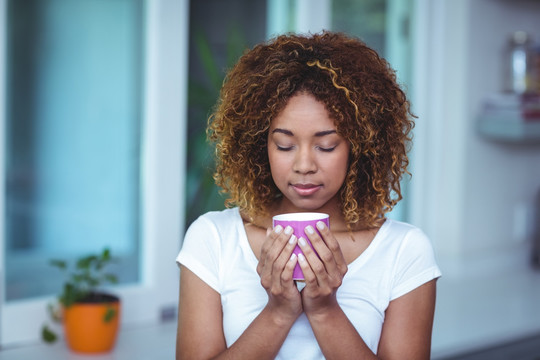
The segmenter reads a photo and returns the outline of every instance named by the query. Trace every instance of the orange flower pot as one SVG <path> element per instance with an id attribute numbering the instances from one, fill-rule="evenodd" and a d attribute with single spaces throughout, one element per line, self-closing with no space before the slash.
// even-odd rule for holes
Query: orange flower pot
<path id="1" fill-rule="evenodd" d="M 66 341 L 70 349 L 76 352 L 87 353 L 101 353 L 110 351 L 115 344 L 119 327 L 120 311 L 120 302 L 117 297 L 109 296 L 108 302 L 76 303 L 63 310 L 64 330 Z M 112 309 L 116 313 L 109 321 L 105 321 L 105 314 Z"/>

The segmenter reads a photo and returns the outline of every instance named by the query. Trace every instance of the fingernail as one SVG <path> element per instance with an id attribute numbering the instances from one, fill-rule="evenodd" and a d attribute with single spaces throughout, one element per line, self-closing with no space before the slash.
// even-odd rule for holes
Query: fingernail
<path id="1" fill-rule="evenodd" d="M 298 239 L 298 243 L 299 242 L 301 246 L 306 246 L 307 244 L 307 243 L 303 237 L 301 237 Z"/>
<path id="2" fill-rule="evenodd" d="M 296 259 L 296 255 L 297 254 L 293 253 L 290 258 L 290 261 L 295 261 Z"/>
<path id="3" fill-rule="evenodd" d="M 297 240 L 295 235 L 293 234 L 289 240 L 289 244 L 294 244 L 296 241 Z"/>
<path id="4" fill-rule="evenodd" d="M 285 234 L 289 235 L 292 234 L 293 230 L 294 229 L 290 226 L 287 226 L 285 229 Z"/>
<path id="5" fill-rule="evenodd" d="M 298 256 L 298 258 L 300 262 L 304 262 L 306 261 L 305 256 L 301 253 L 299 253 Z"/>
<path id="6" fill-rule="evenodd" d="M 281 233 L 281 232 L 283 229 L 281 225 L 277 225 L 274 229 L 274 232 L 277 234 Z"/>
<path id="7" fill-rule="evenodd" d="M 310 225 L 305 228 L 307 229 L 305 229 L 308 234 L 314 234 L 314 230 L 312 226 Z"/>
<path id="8" fill-rule="evenodd" d="M 316 225 L 319 230 L 323 230 L 325 227 L 325 223 L 321 221 L 318 221 Z"/>

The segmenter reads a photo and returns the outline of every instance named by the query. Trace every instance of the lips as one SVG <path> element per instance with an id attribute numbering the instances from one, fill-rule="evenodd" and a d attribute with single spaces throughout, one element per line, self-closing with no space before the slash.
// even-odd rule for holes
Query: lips
<path id="1" fill-rule="evenodd" d="M 296 183 L 298 184 L 291 184 L 292 187 L 299 195 L 304 196 L 308 196 L 313 194 L 319 190 L 322 186 L 322 185 L 313 184 L 309 183 L 305 184 L 301 183 Z"/>

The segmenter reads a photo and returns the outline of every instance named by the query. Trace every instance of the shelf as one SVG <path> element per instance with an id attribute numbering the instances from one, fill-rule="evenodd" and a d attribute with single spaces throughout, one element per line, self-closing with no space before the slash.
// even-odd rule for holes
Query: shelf
<path id="1" fill-rule="evenodd" d="M 477 129 L 481 136 L 489 140 L 509 143 L 524 144 L 540 144 L 540 120 L 524 120 L 520 118 L 505 117 L 499 116 L 491 116 L 483 115 L 478 118 Z"/>

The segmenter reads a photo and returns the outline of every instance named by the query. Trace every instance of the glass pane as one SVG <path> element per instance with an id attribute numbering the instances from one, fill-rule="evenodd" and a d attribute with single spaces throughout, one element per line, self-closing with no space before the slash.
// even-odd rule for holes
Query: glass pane
<path id="1" fill-rule="evenodd" d="M 205 1 L 190 1 L 189 87 L 188 102 L 188 146 L 186 194 L 186 225 L 188 225 L 201 214 L 211 210 L 219 210 L 224 208 L 224 198 L 220 195 L 212 177 L 214 167 L 213 150 L 206 140 L 206 130 L 207 120 L 216 101 L 226 70 L 234 64 L 245 49 L 265 40 L 266 30 L 266 3 L 262 1 L 242 0 L 205 0 Z"/>
<path id="2" fill-rule="evenodd" d="M 385 55 L 386 28 L 387 0 L 332 0 L 332 30 L 344 32 L 358 37 L 384 57 Z"/>
<path id="3" fill-rule="evenodd" d="M 142 63 L 142 1 L 125 0 L 105 1 L 81 0 L 9 0 L 7 31 L 7 92 L 5 181 L 6 201 L 5 237 L 6 271 L 6 301 L 57 293 L 61 285 L 60 273 L 47 264 L 50 258 L 70 259 L 109 247 L 119 260 L 116 269 L 122 282 L 136 282 L 139 278 L 140 139 Z"/>
<path id="4" fill-rule="evenodd" d="M 411 4 L 409 0 L 332 0 L 332 26 L 334 31 L 341 31 L 358 37 L 387 60 L 395 71 L 397 77 L 406 93 L 409 87 L 411 50 L 409 35 Z M 410 178 L 405 174 L 401 182 L 401 190 L 403 198 L 387 216 L 397 220 L 408 221 L 408 208 L 407 195 Z"/>

